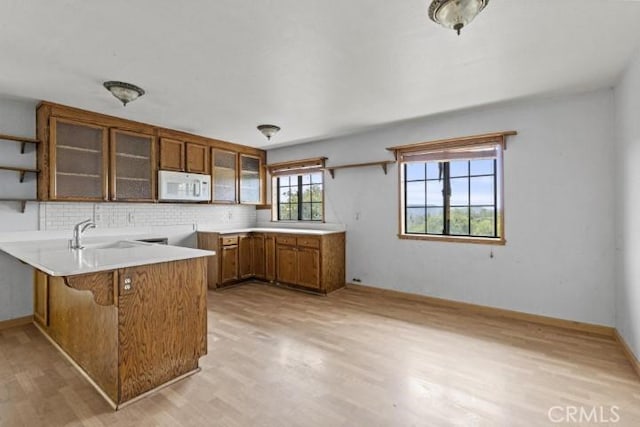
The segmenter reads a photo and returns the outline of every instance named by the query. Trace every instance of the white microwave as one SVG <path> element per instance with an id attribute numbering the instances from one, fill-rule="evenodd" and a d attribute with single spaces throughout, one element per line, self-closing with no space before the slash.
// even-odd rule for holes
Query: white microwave
<path id="1" fill-rule="evenodd" d="M 158 192 L 159 200 L 164 201 L 211 201 L 211 175 L 198 174 L 167 171 L 158 171 Z"/>

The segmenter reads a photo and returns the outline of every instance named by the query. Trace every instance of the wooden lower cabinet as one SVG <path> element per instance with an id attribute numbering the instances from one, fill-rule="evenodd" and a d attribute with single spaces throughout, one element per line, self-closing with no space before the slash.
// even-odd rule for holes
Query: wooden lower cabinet
<path id="1" fill-rule="evenodd" d="M 253 235 L 240 235 L 238 241 L 239 239 L 239 271 L 238 278 L 242 280 L 250 278 L 254 276 L 253 255 Z"/>
<path id="2" fill-rule="evenodd" d="M 321 237 L 298 237 L 286 236 L 288 237 L 276 238 L 277 250 L 277 268 L 276 277 L 279 282 L 311 288 L 315 290 L 321 290 L 321 258 L 320 251 Z"/>
<path id="3" fill-rule="evenodd" d="M 253 234 L 252 239 L 253 251 L 252 255 L 253 269 L 253 274 L 256 278 L 265 280 L 266 278 L 265 239 L 265 235 L 260 233 L 256 234 Z"/>
<path id="4" fill-rule="evenodd" d="M 177 378 L 197 372 L 199 360 L 207 351 L 206 259 L 198 258 L 67 277 L 52 277 L 39 272 L 35 277 L 36 288 L 35 311 L 40 313 L 36 319 L 43 332 L 70 358 L 82 369 L 115 408 L 122 404 Z M 44 317 L 40 301 L 47 301 Z"/>
<path id="5" fill-rule="evenodd" d="M 228 245 L 220 247 L 220 273 L 219 284 L 223 285 L 236 282 L 239 277 L 238 259 L 239 257 L 239 248 L 237 244 L 233 245 Z"/>
<path id="6" fill-rule="evenodd" d="M 276 245 L 276 277 L 278 281 L 293 284 L 297 282 L 297 249 L 295 246 L 283 245 Z"/>
<path id="7" fill-rule="evenodd" d="M 199 232 L 197 235 L 197 243 L 199 248 L 208 248 L 208 250 L 216 251 L 216 256 L 207 257 L 207 284 L 209 289 L 216 289 L 219 279 L 219 263 L 218 263 L 220 251 L 219 247 L 219 237 L 217 233 L 203 233 Z"/>
<path id="8" fill-rule="evenodd" d="M 322 293 L 328 293 L 345 286 L 345 232 L 320 235 L 272 233 L 260 233 L 226 234 L 198 232 L 199 249 L 216 250 L 219 258 L 218 264 L 220 271 L 215 287 L 222 287 L 252 278 L 290 285 Z M 210 272 L 208 277 L 216 277 Z"/>
<path id="9" fill-rule="evenodd" d="M 276 277 L 276 270 L 275 259 L 276 261 L 275 236 L 272 234 L 267 234 L 264 238 L 265 272 L 265 280 L 270 281 L 275 281 Z"/>
<path id="10" fill-rule="evenodd" d="M 316 289 L 320 289 L 320 252 L 318 249 L 299 247 L 297 251 L 297 284 Z"/>
<path id="11" fill-rule="evenodd" d="M 34 275 L 34 319 L 42 326 L 48 326 L 48 276 L 41 271 L 35 270 Z"/>

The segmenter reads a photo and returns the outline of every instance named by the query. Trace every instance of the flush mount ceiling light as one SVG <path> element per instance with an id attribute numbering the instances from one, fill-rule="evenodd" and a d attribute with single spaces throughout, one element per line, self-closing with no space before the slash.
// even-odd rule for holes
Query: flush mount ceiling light
<path id="1" fill-rule="evenodd" d="M 486 6 L 490 0 L 432 0 L 428 12 L 429 18 L 433 21 L 447 28 L 454 29 L 459 35 L 462 28 L 469 24 Z"/>
<path id="2" fill-rule="evenodd" d="M 271 137 L 277 133 L 281 129 L 278 126 L 269 124 L 264 124 L 257 126 L 257 128 L 270 142 Z"/>
<path id="3" fill-rule="evenodd" d="M 122 102 L 125 107 L 128 103 L 136 99 L 145 94 L 145 91 L 141 88 L 135 85 L 123 82 L 115 81 L 108 81 L 103 84 L 106 89 L 110 91 L 113 95 L 115 97 Z"/>

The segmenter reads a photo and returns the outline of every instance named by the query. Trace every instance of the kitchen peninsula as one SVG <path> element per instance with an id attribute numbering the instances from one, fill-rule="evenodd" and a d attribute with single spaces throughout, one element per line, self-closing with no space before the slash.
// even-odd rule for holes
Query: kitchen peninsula
<path id="1" fill-rule="evenodd" d="M 199 358 L 207 353 L 206 258 L 216 252 L 131 241 L 111 241 L 89 244 L 78 250 L 70 249 L 67 240 L 0 243 L 0 250 L 36 268 L 35 315 L 36 324 L 49 340 L 75 365 L 110 404 L 116 409 L 162 387 L 199 371 Z"/>

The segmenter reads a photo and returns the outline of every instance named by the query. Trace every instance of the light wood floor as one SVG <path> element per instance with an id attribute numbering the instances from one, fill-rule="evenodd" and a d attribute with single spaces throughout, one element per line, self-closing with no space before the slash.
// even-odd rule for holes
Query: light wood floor
<path id="1" fill-rule="evenodd" d="M 202 372 L 120 411 L 114 413 L 84 379 L 68 364 L 32 325 L 0 331 L 0 426 L 291 426 L 524 426 L 553 425 L 547 415 L 551 406 L 619 407 L 620 426 L 640 426 L 640 382 L 613 338 L 599 337 L 543 326 L 458 312 L 397 297 L 384 297 L 364 289 L 344 289 L 324 298 L 258 284 L 249 284 L 209 294 L 209 354 L 201 360 Z"/>

